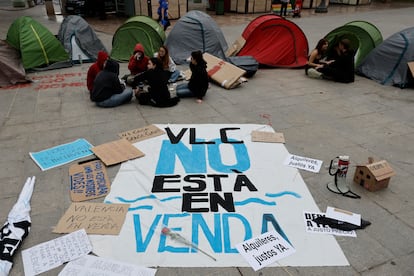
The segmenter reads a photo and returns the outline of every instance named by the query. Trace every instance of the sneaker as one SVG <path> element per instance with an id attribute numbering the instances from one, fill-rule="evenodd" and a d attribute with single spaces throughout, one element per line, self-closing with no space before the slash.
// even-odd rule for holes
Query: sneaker
<path id="1" fill-rule="evenodd" d="M 318 72 L 316 69 L 312 68 L 311 68 L 307 70 L 308 74 L 308 77 L 318 79 L 322 79 L 322 73 Z"/>

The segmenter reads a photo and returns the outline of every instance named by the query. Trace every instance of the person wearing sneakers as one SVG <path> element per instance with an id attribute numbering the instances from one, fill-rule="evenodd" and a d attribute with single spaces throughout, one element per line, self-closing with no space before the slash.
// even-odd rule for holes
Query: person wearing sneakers
<path id="1" fill-rule="evenodd" d="M 330 61 L 325 61 L 324 58 L 326 58 L 326 54 L 328 49 L 329 43 L 328 45 L 328 40 L 324 38 L 323 38 L 318 41 L 318 42 L 315 48 L 311 52 L 308 59 L 308 62 L 305 67 L 305 74 L 310 77 L 313 78 L 322 78 L 322 73 L 318 71 L 326 64 L 329 64 L 333 62 L 332 60 Z"/>
<path id="2" fill-rule="evenodd" d="M 196 103 L 202 103 L 203 98 L 206 94 L 209 84 L 209 79 L 207 71 L 207 62 L 203 59 L 203 55 L 201 51 L 193 51 L 191 54 L 191 60 L 190 64 L 191 76 L 189 82 L 187 83 L 178 84 L 176 88 L 176 92 L 178 97 L 182 98 L 183 97 L 196 97 Z"/>

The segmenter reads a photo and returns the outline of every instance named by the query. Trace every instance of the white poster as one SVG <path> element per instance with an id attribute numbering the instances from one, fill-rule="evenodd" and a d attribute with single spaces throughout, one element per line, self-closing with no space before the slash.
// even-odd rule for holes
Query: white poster
<path id="1" fill-rule="evenodd" d="M 296 253 L 287 257 L 272 265 L 297 266 L 341 266 L 349 264 L 335 239 L 329 235 L 312 235 L 303 230 L 303 210 L 319 211 L 301 176 L 296 168 L 285 166 L 283 162 L 289 154 L 283 144 L 251 142 L 251 131 L 273 131 L 269 125 L 242 125 L 210 124 L 208 125 L 157 125 L 165 134 L 133 144 L 145 153 L 145 157 L 123 163 L 111 187 L 111 191 L 104 201 L 111 203 L 128 203 L 130 207 L 123 228 L 118 236 L 90 235 L 96 255 L 145 266 L 164 267 L 214 267 L 249 266 L 236 249 L 237 244 L 267 232 L 275 230 L 296 249 Z M 172 233 L 179 234 L 187 243 L 162 233 L 166 226 Z"/>
<path id="2" fill-rule="evenodd" d="M 325 213 L 315 212 L 304 212 L 304 221 L 306 232 L 317 234 L 327 234 L 339 236 L 343 236 L 356 237 L 356 230 L 346 231 L 334 228 L 331 228 L 330 226 L 322 224 L 319 224 L 314 221 L 313 220 L 319 217 L 325 217 Z"/>

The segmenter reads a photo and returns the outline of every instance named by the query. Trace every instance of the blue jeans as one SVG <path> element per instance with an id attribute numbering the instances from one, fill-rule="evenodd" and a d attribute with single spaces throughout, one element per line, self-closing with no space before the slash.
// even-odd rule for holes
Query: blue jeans
<path id="1" fill-rule="evenodd" d="M 113 95 L 109 98 L 105 100 L 100 102 L 96 102 L 96 105 L 100 107 L 115 107 L 131 101 L 133 95 L 132 88 L 130 87 L 126 87 L 122 93 Z"/>
<path id="2" fill-rule="evenodd" d="M 181 98 L 188 97 L 193 97 L 195 96 L 191 90 L 189 89 L 188 84 L 188 83 L 180 83 L 182 84 L 178 84 L 176 88 L 176 95 Z"/>
<path id="3" fill-rule="evenodd" d="M 169 82 L 173 83 L 177 81 L 177 80 L 180 76 L 180 71 L 178 70 L 173 71 L 175 72 L 170 72 L 170 75 Z"/>

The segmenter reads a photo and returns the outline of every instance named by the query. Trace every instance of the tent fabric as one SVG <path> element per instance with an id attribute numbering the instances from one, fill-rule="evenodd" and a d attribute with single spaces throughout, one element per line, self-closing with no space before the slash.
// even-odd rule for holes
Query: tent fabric
<path id="1" fill-rule="evenodd" d="M 374 80 L 381 84 L 397 86 L 403 88 L 414 85 L 414 81 L 408 66 L 408 62 L 414 61 L 414 26 L 403 30 L 394 34 L 385 40 L 368 54 L 356 69 L 356 73 Z"/>
<path id="2" fill-rule="evenodd" d="M 166 37 L 162 26 L 150 17 L 144 16 L 135 16 L 130 18 L 118 28 L 113 37 L 112 44 L 111 58 L 123 62 L 129 61 L 129 58 L 132 56 L 134 48 L 137 43 L 141 43 L 143 46 L 145 51 L 145 55 L 152 57 L 154 53 L 158 51 L 160 46 L 164 44 Z"/>
<path id="3" fill-rule="evenodd" d="M 364 21 L 351 21 L 346 24 L 335 29 L 328 33 L 325 37 L 329 42 L 330 48 L 336 44 L 340 40 L 345 38 L 350 40 L 352 49 L 356 51 L 355 56 L 355 66 L 356 68 L 369 53 L 373 49 L 380 44 L 383 40 L 381 33 L 378 28 L 374 25 L 368 22 Z"/>
<path id="4" fill-rule="evenodd" d="M 92 28 L 83 18 L 77 15 L 71 15 L 66 17 L 61 24 L 59 29 L 58 36 L 59 41 L 61 42 L 71 58 L 72 62 L 94 62 L 97 58 L 98 52 L 103 51 L 107 52 L 105 47 Z"/>
<path id="5" fill-rule="evenodd" d="M 228 46 L 224 36 L 221 30 L 215 21 L 207 14 L 201 11 L 194 10 L 187 13 L 176 22 L 166 39 L 166 45 L 169 49 L 169 53 L 176 64 L 185 64 L 193 51 L 199 50 L 204 53 L 208 53 L 221 59 L 226 60 L 225 52 L 227 51 Z"/>
<path id="6" fill-rule="evenodd" d="M 307 64 L 308 46 L 308 42 L 306 37 L 302 30 L 294 23 L 279 16 L 272 14 L 258 16 L 248 24 L 242 34 L 246 42 L 242 48 L 237 54 L 237 56 L 252 56 L 262 65 L 273 67 L 286 67 L 291 68 L 302 67 Z"/>
<path id="7" fill-rule="evenodd" d="M 26 16 L 22 16 L 15 20 L 8 29 L 6 41 L 16 49 L 20 51 L 21 58 L 24 69 L 36 69 L 43 70 L 59 68 L 71 66 L 68 55 L 60 41 L 44 26 L 30 17 Z"/>
<path id="8" fill-rule="evenodd" d="M 12 47 L 4 40 L 0 40 L 0 87 L 8 86 L 10 85 L 14 85 L 18 83 L 23 83 L 31 81 L 26 77 L 25 71 L 21 62 L 19 53 L 16 49 Z"/>

